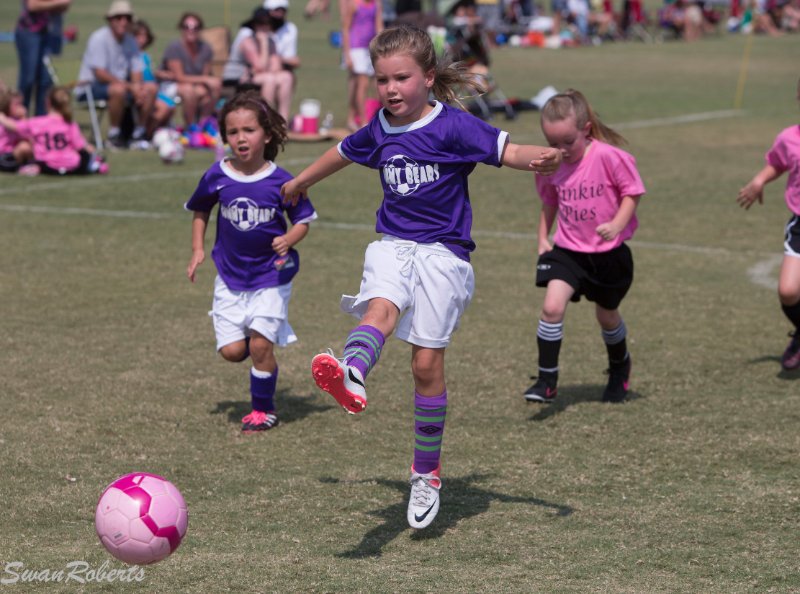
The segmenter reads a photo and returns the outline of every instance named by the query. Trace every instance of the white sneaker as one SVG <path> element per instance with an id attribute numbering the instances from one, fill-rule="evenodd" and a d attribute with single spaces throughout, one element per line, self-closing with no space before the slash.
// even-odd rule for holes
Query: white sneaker
<path id="1" fill-rule="evenodd" d="M 435 518 L 438 512 L 440 503 L 439 491 L 441 487 L 440 467 L 430 473 L 424 474 L 417 473 L 412 466 L 410 498 L 407 513 L 408 524 L 413 528 L 420 529 L 427 527 Z"/>
<path id="2" fill-rule="evenodd" d="M 357 368 L 346 365 L 329 352 L 316 355 L 312 361 L 312 374 L 318 386 L 323 390 L 331 394 L 348 413 L 355 414 L 363 411 L 366 407 L 367 399 L 363 376 Z"/>

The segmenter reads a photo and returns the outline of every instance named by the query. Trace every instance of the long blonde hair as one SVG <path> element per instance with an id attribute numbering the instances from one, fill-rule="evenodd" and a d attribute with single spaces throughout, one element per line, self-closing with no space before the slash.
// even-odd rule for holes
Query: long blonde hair
<path id="1" fill-rule="evenodd" d="M 541 113 L 541 119 L 548 122 L 561 121 L 573 116 L 575 117 L 577 129 L 583 129 L 587 122 L 591 124 L 589 135 L 593 138 L 617 146 L 627 144 L 627 140 L 621 135 L 603 123 L 591 107 L 583 94 L 574 89 L 568 89 L 562 93 L 555 95 L 547 101 Z"/>
<path id="2" fill-rule="evenodd" d="M 413 25 L 405 24 L 398 24 L 384 30 L 371 40 L 369 47 L 370 55 L 373 64 L 380 58 L 401 54 L 409 55 L 425 73 L 434 70 L 434 82 L 431 90 L 436 99 L 448 103 L 454 103 L 464 108 L 460 97 L 456 94 L 465 87 L 477 94 L 486 92 L 479 79 L 470 73 L 464 63 L 439 61 L 431 38 L 426 32 Z"/>

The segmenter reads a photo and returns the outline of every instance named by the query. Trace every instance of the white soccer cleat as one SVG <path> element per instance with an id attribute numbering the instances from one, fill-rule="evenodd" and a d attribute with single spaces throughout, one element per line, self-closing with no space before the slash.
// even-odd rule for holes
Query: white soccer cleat
<path id="1" fill-rule="evenodd" d="M 358 369 L 347 365 L 333 356 L 331 352 L 316 355 L 312 361 L 312 374 L 318 386 L 324 391 L 332 395 L 336 400 L 348 413 L 353 414 L 361 412 L 366 408 L 367 399 L 363 376 Z"/>
<path id="2" fill-rule="evenodd" d="M 412 466 L 410 498 L 407 513 L 408 524 L 413 528 L 420 529 L 427 527 L 435 518 L 438 512 L 440 503 L 439 491 L 441 487 L 440 467 L 430 473 L 424 474 L 417 473 Z"/>

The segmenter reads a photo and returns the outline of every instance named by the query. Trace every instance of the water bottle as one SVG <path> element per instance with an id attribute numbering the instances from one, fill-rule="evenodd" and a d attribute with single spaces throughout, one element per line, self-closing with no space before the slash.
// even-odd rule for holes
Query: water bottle
<path id="1" fill-rule="evenodd" d="M 320 133 L 325 134 L 329 132 L 333 128 L 334 122 L 334 117 L 332 113 L 328 112 L 323 119 L 320 126 Z"/>

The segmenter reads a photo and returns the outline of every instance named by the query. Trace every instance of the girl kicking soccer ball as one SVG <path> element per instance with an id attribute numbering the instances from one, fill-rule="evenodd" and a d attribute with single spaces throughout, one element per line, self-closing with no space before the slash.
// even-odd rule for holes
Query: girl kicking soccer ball
<path id="1" fill-rule="evenodd" d="M 639 200 L 645 191 L 633 157 L 615 146 L 625 142 L 619 134 L 602 124 L 580 92 L 569 90 L 551 98 L 541 112 L 542 130 L 549 144 L 563 153 L 564 163 L 557 173 L 547 179 L 537 176 L 536 185 L 543 204 L 540 216 L 536 284 L 546 290 L 537 336 L 539 355 L 539 375 L 537 381 L 523 393 L 526 401 L 549 402 L 556 398 L 564 315 L 569 301 L 578 301 L 582 295 L 596 304 L 596 314 L 609 357 L 609 378 L 602 399 L 607 402 L 621 402 L 627 396 L 631 362 L 626 343 L 626 327 L 618 309 L 633 281 L 633 262 L 630 250 L 624 242 L 631 238 L 638 225 L 635 213 Z M 552 246 L 548 237 L 557 216 L 558 226 Z"/>
<path id="2" fill-rule="evenodd" d="M 385 340 L 394 331 L 399 339 L 411 343 L 414 393 L 415 441 L 407 519 L 413 528 L 424 528 L 432 522 L 439 508 L 440 453 L 448 400 L 444 371 L 445 350 L 473 294 L 474 280 L 469 254 L 476 247 L 470 235 L 472 217 L 467 180 L 477 162 L 548 174 L 556 170 L 561 160 L 559 150 L 508 143 L 508 134 L 492 127 L 473 116 L 444 103 L 455 100 L 455 89 L 475 85 L 462 68 L 437 64 L 435 49 L 428 35 L 417 28 L 403 24 L 383 31 L 370 42 L 370 49 L 382 109 L 364 128 L 343 140 L 283 187 L 284 196 L 294 202 L 311 186 L 353 162 L 378 170 L 384 196 L 378 211 L 376 229 L 384 238 L 368 245 L 359 295 L 343 297 L 341 309 L 360 318 L 360 324 L 349 333 L 341 361 L 330 354 L 319 354 L 312 360 L 312 374 L 319 387 L 333 396 L 350 413 L 362 412 L 367 404 L 365 379 L 378 360 Z M 437 100 L 429 101 L 431 92 Z"/>
<path id="3" fill-rule="evenodd" d="M 778 292 L 782 310 L 795 329 L 790 335 L 791 339 L 781 358 L 781 365 L 786 371 L 800 368 L 800 126 L 794 125 L 784 130 L 778 135 L 766 156 L 766 164 L 739 193 L 736 201 L 747 210 L 757 201 L 763 204 L 763 190 L 765 185 L 781 176 L 784 172 L 789 171 L 785 193 L 785 201 L 792 215 L 785 228 L 784 254 L 779 279 Z M 800 82 L 798 82 L 797 98 L 800 102 Z"/>
<path id="4" fill-rule="evenodd" d="M 216 163 L 204 174 L 185 208 L 194 212 L 192 227 L 192 256 L 186 273 L 193 283 L 197 268 L 205 260 L 204 239 L 211 209 L 219 203 L 216 240 L 211 254 L 218 270 L 211 314 L 217 340 L 217 349 L 225 360 L 239 363 L 249 356 L 253 363 L 250 375 L 252 411 L 242 419 L 242 431 L 249 432 L 268 430 L 278 425 L 274 401 L 278 372 L 273 345 L 285 346 L 296 339 L 287 319 L 293 279 L 299 268 L 299 255 L 293 247 L 306 236 L 310 222 L 317 216 L 310 201 L 306 200 L 285 209 L 279 193 L 281 187 L 292 176 L 273 162 L 286 137 L 286 122 L 253 90 L 235 96 L 224 106 L 220 116 L 221 137 L 231 147 L 232 157 Z M 288 230 L 284 209 L 292 226 Z"/>

